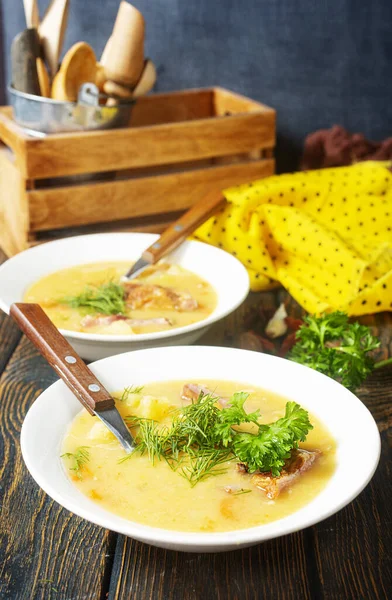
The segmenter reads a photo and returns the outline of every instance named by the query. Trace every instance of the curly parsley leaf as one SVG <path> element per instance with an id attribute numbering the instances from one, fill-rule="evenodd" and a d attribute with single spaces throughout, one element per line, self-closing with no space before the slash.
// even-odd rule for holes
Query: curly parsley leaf
<path id="1" fill-rule="evenodd" d="M 250 433 L 241 433 L 235 436 L 233 444 L 234 453 L 239 460 L 247 465 L 249 472 L 260 471 L 270 471 L 274 476 L 278 476 L 286 461 L 290 456 L 292 450 L 298 448 L 298 443 L 305 440 L 309 430 L 313 428 L 310 422 L 308 413 L 295 402 L 287 402 L 284 416 L 275 422 L 268 425 L 259 425 L 259 433 L 255 435 Z"/>
<path id="2" fill-rule="evenodd" d="M 298 443 L 305 440 L 308 431 L 312 428 L 307 411 L 294 402 L 287 402 L 284 416 L 275 422 L 268 425 L 259 423 L 259 410 L 247 413 L 244 406 L 249 394 L 240 392 L 233 395 L 227 407 L 219 409 L 217 403 L 218 398 L 213 395 L 200 395 L 198 399 L 175 413 L 169 426 L 149 419 L 130 416 L 126 420 L 131 428 L 138 427 L 136 437 L 138 453 L 147 455 L 153 464 L 157 460 L 165 459 L 170 467 L 188 480 L 192 487 L 208 477 L 220 474 L 226 470 L 228 461 L 235 459 L 245 463 L 250 473 L 256 470 L 271 471 L 273 475 L 278 476 L 285 462 L 290 456 L 292 450 L 298 447 Z M 240 425 L 254 423 L 255 433 L 251 433 L 241 430 Z M 129 459 L 128 455 L 122 462 Z"/>
<path id="3" fill-rule="evenodd" d="M 230 405 L 222 409 L 217 416 L 217 421 L 215 425 L 215 432 L 217 437 L 226 448 L 232 442 L 235 435 L 235 430 L 233 430 L 233 426 L 238 426 L 244 423 L 253 423 L 258 424 L 258 420 L 260 416 L 260 411 L 258 410 L 252 413 L 247 413 L 244 408 L 244 404 L 250 394 L 243 392 L 238 392 L 233 395 L 230 401 Z"/>
<path id="4" fill-rule="evenodd" d="M 366 378 L 374 368 L 374 359 L 368 354 L 380 346 L 380 341 L 373 336 L 369 328 L 356 322 L 350 324 L 347 314 L 339 311 L 332 313 L 316 317 L 309 315 L 304 319 L 304 323 L 297 332 L 295 345 L 289 354 L 289 358 L 294 361 L 310 367 L 338 381 L 351 390 L 355 390 Z"/>

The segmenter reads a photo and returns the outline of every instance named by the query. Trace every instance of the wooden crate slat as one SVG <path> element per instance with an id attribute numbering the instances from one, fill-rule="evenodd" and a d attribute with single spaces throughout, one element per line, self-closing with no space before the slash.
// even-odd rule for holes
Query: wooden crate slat
<path id="1" fill-rule="evenodd" d="M 0 152 L 0 244 L 10 256 L 40 241 L 83 233 L 83 229 L 122 231 L 162 231 L 173 218 L 198 200 L 211 188 L 219 189 L 274 174 L 273 150 L 275 145 L 275 111 L 261 103 L 221 88 L 205 88 L 151 95 L 139 99 L 130 117 L 130 127 L 115 130 L 83 131 L 38 137 L 29 135 L 13 121 L 11 107 L 0 107 L 0 139 L 5 145 Z"/>
<path id="2" fill-rule="evenodd" d="M 171 93 L 155 94 L 139 98 L 132 111 L 130 122 L 131 127 L 137 127 L 194 120 L 199 119 L 210 118 L 214 116 L 214 89 L 194 89 Z"/>
<path id="3" fill-rule="evenodd" d="M 205 119 L 146 127 L 91 132 L 87 135 L 71 134 L 64 134 L 60 136 L 49 136 L 44 139 L 31 139 L 27 141 L 26 167 L 27 177 L 35 179 L 56 177 L 84 173 L 90 173 L 175 163 L 179 160 L 195 160 L 250 152 L 254 150 L 273 147 L 275 143 L 275 113 L 271 112 L 246 114 L 214 119 Z"/>
<path id="4" fill-rule="evenodd" d="M 213 112 L 215 116 L 221 116 L 228 113 L 233 114 L 242 114 L 251 112 L 272 111 L 269 107 L 256 101 L 250 99 L 240 94 L 234 93 L 226 89 L 217 87 L 218 88 L 214 88 L 213 101 Z"/>
<path id="5" fill-rule="evenodd" d="M 25 189 L 24 181 L 19 171 L 14 163 L 10 159 L 10 150 L 0 142 L 0 246 L 7 255 L 11 256 L 23 250 L 27 247 L 26 243 L 28 227 L 28 207 Z"/>
<path id="6" fill-rule="evenodd" d="M 172 213 L 161 215 L 156 215 L 154 219 L 135 219 L 117 222 L 89 225 L 89 226 L 46 232 L 29 233 L 28 246 L 32 247 L 49 241 L 53 241 L 67 237 L 90 234 L 94 233 L 121 232 L 161 233 L 174 221 L 179 218 L 184 211 Z"/>
<path id="7" fill-rule="evenodd" d="M 60 188 L 36 189 L 27 192 L 30 211 L 30 231 L 41 231 L 94 223 L 119 220 L 186 209 L 201 198 L 209 189 L 216 188 L 222 189 L 236 184 L 271 175 L 274 171 L 274 161 L 270 159 L 232 165 L 219 166 L 151 177 L 145 177 Z"/>

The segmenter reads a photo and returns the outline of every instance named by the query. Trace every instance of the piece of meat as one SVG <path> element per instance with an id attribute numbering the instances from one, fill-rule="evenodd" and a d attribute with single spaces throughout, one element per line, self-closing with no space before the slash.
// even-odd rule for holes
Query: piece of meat
<path id="1" fill-rule="evenodd" d="M 181 395 L 181 399 L 186 402 L 193 402 L 199 399 L 200 394 L 207 395 L 211 395 L 212 393 L 207 387 L 197 384 L 189 383 L 184 385 Z"/>
<path id="2" fill-rule="evenodd" d="M 243 474 L 244 474 L 248 473 L 248 469 L 246 464 L 242 463 L 237 463 L 236 467 L 237 471 Z"/>
<path id="3" fill-rule="evenodd" d="M 88 315 L 82 319 L 81 323 L 82 327 L 88 328 L 89 327 L 108 326 L 117 321 L 123 321 L 131 326 L 140 327 L 152 325 L 165 326 L 171 326 L 172 322 L 168 319 L 163 317 L 159 317 L 147 319 L 135 319 L 129 318 L 123 315 L 99 315 L 94 317 L 90 315 Z"/>
<path id="4" fill-rule="evenodd" d="M 197 301 L 188 293 L 183 291 L 177 292 L 169 288 L 157 285 L 143 284 L 131 281 L 125 285 L 126 295 L 126 302 L 130 309 L 137 309 L 146 308 L 168 310 L 175 310 L 181 312 L 195 311 L 198 307 Z"/>
<path id="5" fill-rule="evenodd" d="M 168 319 L 164 317 L 154 317 L 156 318 L 136 319 L 129 318 L 127 321 L 131 326 L 140 327 L 152 325 L 167 326 L 172 326 L 173 322 Z"/>
<path id="6" fill-rule="evenodd" d="M 223 408 L 230 406 L 228 399 L 217 396 L 210 390 L 206 387 L 199 384 L 188 383 L 184 385 L 181 395 L 181 400 L 184 402 L 192 402 L 197 401 L 201 393 L 205 396 L 215 396 L 218 404 Z"/>
<path id="7" fill-rule="evenodd" d="M 321 453 L 319 450 L 309 451 L 302 449 L 298 449 L 293 451 L 291 456 L 286 463 L 278 477 L 274 477 L 270 472 L 266 473 L 255 473 L 251 475 L 250 481 L 254 486 L 263 491 L 269 499 L 276 499 L 282 491 L 293 484 L 301 474 L 309 470 Z M 237 463 L 237 469 L 242 473 L 247 473 L 247 469 L 246 465 L 242 463 Z"/>
<path id="8" fill-rule="evenodd" d="M 127 317 L 120 315 L 98 315 L 94 316 L 90 315 L 86 315 L 81 321 L 81 326 L 86 328 L 91 327 L 101 327 L 101 326 L 105 327 L 117 321 L 126 321 Z"/>

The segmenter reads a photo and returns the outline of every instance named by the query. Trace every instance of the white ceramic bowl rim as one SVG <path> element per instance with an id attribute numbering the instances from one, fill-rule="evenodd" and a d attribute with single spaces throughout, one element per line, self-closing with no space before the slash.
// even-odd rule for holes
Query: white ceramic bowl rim
<path id="1" fill-rule="evenodd" d="M 59 440 L 49 441 L 55 427 L 64 434 L 70 421 L 80 408 L 75 398 L 62 382 L 56 382 L 41 394 L 29 410 L 23 425 L 21 435 L 22 454 L 28 469 L 36 481 L 52 498 L 72 512 L 99 525 L 140 540 L 161 546 L 193 551 L 228 549 L 249 545 L 294 532 L 314 524 L 330 516 L 348 504 L 363 490 L 374 474 L 380 455 L 380 437 L 375 421 L 363 403 L 344 387 L 320 373 L 288 360 L 253 352 L 228 348 L 195 346 L 176 347 L 133 351 L 95 362 L 90 367 L 109 390 L 120 389 L 131 382 L 138 385 L 148 382 L 190 379 L 194 381 L 214 378 L 235 381 L 264 388 L 300 402 L 327 426 L 337 441 L 337 468 L 325 488 L 307 505 L 288 516 L 268 524 L 250 528 L 219 533 L 179 532 L 151 527 L 121 518 L 101 508 L 85 497 L 69 482 L 59 459 Z M 55 478 L 60 478 L 60 491 L 56 485 Z M 53 474 L 48 476 L 48 464 Z M 58 456 L 52 455 L 55 447 Z M 361 469 L 355 468 L 360 463 Z"/>
<path id="2" fill-rule="evenodd" d="M 217 307 L 209 316 L 195 323 L 170 330 L 132 335 L 110 335 L 80 332 L 76 332 L 71 330 L 61 329 L 61 333 L 69 339 L 97 342 L 113 343 L 124 342 L 128 343 L 158 340 L 179 336 L 209 326 L 225 317 L 239 307 L 248 295 L 249 289 L 249 277 L 245 268 L 240 261 L 228 253 L 216 247 L 194 240 L 187 240 L 176 250 L 167 256 L 167 259 L 175 261 L 177 257 L 182 257 L 188 251 L 206 255 L 210 263 L 215 263 L 218 270 L 224 269 L 228 278 L 234 282 L 225 309 Z M 137 256 L 132 256 L 132 249 L 129 255 L 131 262 L 139 257 L 142 251 L 160 237 L 156 234 L 136 233 L 113 233 L 93 234 L 71 237 L 46 243 L 24 251 L 7 260 L 0 268 L 0 286 L 4 286 L 4 278 L 10 279 L 13 268 L 24 266 L 25 273 L 36 259 L 43 256 L 50 257 L 61 251 L 65 253 L 73 245 L 96 244 L 102 247 L 109 247 L 117 241 L 136 241 L 139 248 Z M 0 308 L 9 315 L 10 302 L 3 299 L 4 293 L 0 288 Z M 208 281 L 216 291 L 219 303 L 220 289 L 213 284 L 212 277 L 205 277 L 201 268 L 199 275 Z M 98 262 L 105 259 L 87 260 L 82 259 L 77 262 L 73 262 L 68 265 L 73 266 L 90 262 Z M 68 266 L 64 267 L 49 269 L 45 274 L 47 275 Z M 26 284 L 25 289 L 36 280 L 31 279 Z M 23 301 L 20 297 L 12 299 L 14 302 Z M 127 259 L 123 256 L 117 259 L 123 261 Z M 116 260 L 112 258 L 107 260 Z"/>

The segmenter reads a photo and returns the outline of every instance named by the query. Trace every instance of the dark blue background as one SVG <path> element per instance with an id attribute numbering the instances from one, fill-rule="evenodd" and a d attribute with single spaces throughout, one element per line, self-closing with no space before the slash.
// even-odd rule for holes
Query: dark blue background
<path id="1" fill-rule="evenodd" d="M 156 89 L 160 91 L 202 86 L 220 85 L 262 101 L 278 110 L 278 158 L 281 171 L 294 168 L 305 135 L 313 130 L 339 123 L 353 131 L 363 132 L 371 138 L 379 140 L 392 134 L 392 0 L 135 0 L 134 4 L 143 12 L 147 23 L 147 53 L 156 63 L 159 73 L 159 81 Z M 99 56 L 112 29 L 119 2 L 115 0 L 72 0 L 65 48 L 82 39 L 90 43 Z M 6 71 L 7 78 L 10 44 L 13 36 L 24 27 L 23 0 L 3 0 L 3 24 Z M 39 2 L 42 14 L 47 2 Z"/>

